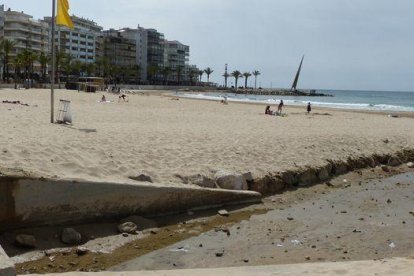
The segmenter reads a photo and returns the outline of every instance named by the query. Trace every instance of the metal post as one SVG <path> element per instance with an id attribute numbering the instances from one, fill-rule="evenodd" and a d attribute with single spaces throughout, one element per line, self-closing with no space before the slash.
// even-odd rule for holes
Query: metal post
<path id="1" fill-rule="evenodd" d="M 51 123 L 54 123 L 54 95 L 55 75 L 56 60 L 55 47 L 55 8 L 56 4 L 55 0 L 52 0 L 52 26 L 51 33 L 52 31 L 51 40 L 52 40 L 51 44 L 52 52 L 51 50 L 52 58 L 52 63 L 51 82 Z"/>

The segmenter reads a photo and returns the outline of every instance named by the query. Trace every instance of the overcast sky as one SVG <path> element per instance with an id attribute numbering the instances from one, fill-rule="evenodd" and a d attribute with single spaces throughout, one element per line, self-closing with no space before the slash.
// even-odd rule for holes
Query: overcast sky
<path id="1" fill-rule="evenodd" d="M 302 55 L 306 55 L 301 78 L 299 84 L 299 88 L 332 89 L 389 90 L 414 91 L 414 0 L 234 0 L 69 0 L 71 7 L 71 13 L 94 20 L 105 28 L 134 27 L 138 25 L 148 28 L 155 28 L 164 34 L 168 40 L 178 40 L 191 46 L 191 62 L 202 68 L 210 67 L 214 70 L 212 80 L 223 84 L 224 63 L 229 63 L 229 71 L 238 70 L 243 72 L 257 70 L 263 72 L 258 81 L 264 87 L 290 87 Z M 51 0 L 2 0 L 6 7 L 25 12 L 39 18 L 51 14 Z"/>

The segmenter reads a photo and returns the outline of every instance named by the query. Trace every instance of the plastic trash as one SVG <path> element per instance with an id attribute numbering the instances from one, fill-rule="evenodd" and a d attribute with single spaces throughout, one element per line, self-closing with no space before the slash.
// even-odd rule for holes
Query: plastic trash
<path id="1" fill-rule="evenodd" d="M 302 244 L 299 240 L 291 240 L 291 242 L 294 246 L 298 246 Z"/>

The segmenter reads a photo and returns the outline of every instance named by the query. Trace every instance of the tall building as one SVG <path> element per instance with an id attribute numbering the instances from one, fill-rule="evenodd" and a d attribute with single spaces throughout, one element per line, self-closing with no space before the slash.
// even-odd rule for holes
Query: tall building
<path id="1" fill-rule="evenodd" d="M 100 56 L 104 57 L 112 68 L 113 72 L 112 71 L 113 76 L 123 81 L 128 81 L 130 82 L 138 79 L 137 59 L 136 57 L 137 53 L 136 48 L 136 40 L 124 37 L 122 30 L 116 31 L 118 30 L 110 29 L 111 30 L 104 31 L 102 37 L 98 41 L 99 46 Z"/>
<path id="2" fill-rule="evenodd" d="M 11 9 L 5 10 L 4 5 L 0 5 L 0 40 L 5 39 L 12 41 L 14 45 L 12 52 L 10 54 L 11 59 L 24 50 L 28 49 L 38 54 L 43 53 L 47 54 L 49 47 L 49 41 L 48 37 L 49 33 L 49 25 L 38 20 L 34 20 L 33 17 L 22 12 L 12 11 Z"/>
<path id="3" fill-rule="evenodd" d="M 79 17 L 75 16 L 70 16 L 74 24 L 74 30 L 70 29 L 65 26 L 56 26 L 55 35 L 55 42 L 58 49 L 65 52 L 71 55 L 75 59 L 86 63 L 95 62 L 97 54 L 97 40 L 101 33 L 103 28 L 93 21 Z M 51 25 L 51 17 L 45 17 L 44 21 Z"/>
<path id="4" fill-rule="evenodd" d="M 187 69 L 189 63 L 190 47 L 181 43 L 178 41 L 172 41 L 164 40 L 164 67 L 170 68 L 173 72 L 169 78 L 170 81 L 178 81 L 178 79 L 183 80 L 185 79 L 186 71 L 186 67 Z M 178 72 L 181 72 L 181 76 L 178 78 Z"/>

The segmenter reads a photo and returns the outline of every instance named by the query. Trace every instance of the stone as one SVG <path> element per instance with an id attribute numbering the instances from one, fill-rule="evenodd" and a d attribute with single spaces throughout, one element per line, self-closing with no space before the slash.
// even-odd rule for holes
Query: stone
<path id="1" fill-rule="evenodd" d="M 151 177 L 147 175 L 143 174 L 138 174 L 140 175 L 134 176 L 129 177 L 130 179 L 141 182 L 146 182 L 153 183 L 153 181 Z"/>
<path id="2" fill-rule="evenodd" d="M 389 139 L 386 139 L 382 140 L 385 144 L 388 144 L 390 142 Z"/>
<path id="3" fill-rule="evenodd" d="M 215 180 L 218 186 L 223 189 L 234 190 L 248 190 L 248 187 L 247 182 L 243 176 L 238 174 L 228 172 L 224 171 L 218 171 L 215 176 Z"/>
<path id="4" fill-rule="evenodd" d="M 229 212 L 228 211 L 223 209 L 224 210 L 219 210 L 218 213 L 220 216 L 227 216 L 225 217 L 229 216 Z"/>
<path id="5" fill-rule="evenodd" d="M 26 248 L 35 248 L 36 246 L 36 240 L 34 236 L 30 235 L 21 234 L 16 236 L 15 241 L 18 246 Z"/>
<path id="6" fill-rule="evenodd" d="M 224 253 L 225 252 L 216 252 L 215 255 L 217 257 L 223 257 Z"/>
<path id="7" fill-rule="evenodd" d="M 79 256 L 81 256 L 85 255 L 90 251 L 85 247 L 78 247 L 76 250 L 76 254 Z"/>
<path id="8" fill-rule="evenodd" d="M 391 157 L 388 161 L 388 165 L 394 167 L 398 166 L 402 163 L 400 159 L 395 157 Z"/>
<path id="9" fill-rule="evenodd" d="M 190 183 L 201 187 L 208 188 L 216 188 L 216 184 L 214 180 L 202 175 L 198 174 L 195 175 L 187 177 L 187 183 Z"/>
<path id="10" fill-rule="evenodd" d="M 148 219 L 140 216 L 130 216 L 120 221 L 121 225 L 123 223 L 130 222 L 134 223 L 137 227 L 137 231 L 141 231 L 147 229 L 153 228 L 157 228 L 158 226 L 158 224 L 153 220 Z"/>
<path id="11" fill-rule="evenodd" d="M 409 162 L 408 164 L 407 162 L 407 167 L 410 168 L 414 168 L 414 163 L 413 162 Z"/>
<path id="12" fill-rule="evenodd" d="M 246 172 L 248 173 L 245 173 L 242 175 L 244 179 L 248 182 L 250 182 L 254 180 L 253 174 L 250 172 Z"/>
<path id="13" fill-rule="evenodd" d="M 66 244 L 72 245 L 76 245 L 81 243 L 82 235 L 73 228 L 64 228 L 61 235 L 61 241 Z"/>
<path id="14" fill-rule="evenodd" d="M 135 234 L 137 230 L 137 225 L 135 223 L 131 222 L 125 222 L 118 225 L 118 231 L 121 233 Z"/>
<path id="15" fill-rule="evenodd" d="M 381 169 L 385 172 L 390 172 L 390 168 L 389 167 L 385 165 L 381 165 Z"/>

